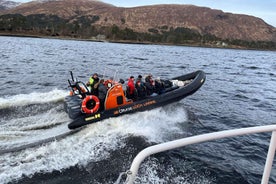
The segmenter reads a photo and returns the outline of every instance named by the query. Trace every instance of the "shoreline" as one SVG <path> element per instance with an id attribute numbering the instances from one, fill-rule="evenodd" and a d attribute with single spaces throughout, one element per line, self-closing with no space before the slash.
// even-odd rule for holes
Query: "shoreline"
<path id="1" fill-rule="evenodd" d="M 225 46 L 214 44 L 203 44 L 199 43 L 181 44 L 165 43 L 149 42 L 143 42 L 128 40 L 107 40 L 109 39 L 102 40 L 83 38 L 77 38 L 62 36 L 55 36 L 35 35 L 30 34 L 14 33 L 6 33 L 0 32 L 0 36 L 15 37 L 37 38 L 48 39 L 70 40 L 77 41 L 81 41 L 100 42 L 116 43 L 127 44 L 132 44 L 151 45 L 155 45 L 174 46 L 180 46 L 193 47 L 208 48 L 227 49 L 247 50 L 266 51 L 276 51 L 276 47 L 275 49 L 268 49 L 250 48 L 241 46 L 233 45 L 229 45 Z"/>

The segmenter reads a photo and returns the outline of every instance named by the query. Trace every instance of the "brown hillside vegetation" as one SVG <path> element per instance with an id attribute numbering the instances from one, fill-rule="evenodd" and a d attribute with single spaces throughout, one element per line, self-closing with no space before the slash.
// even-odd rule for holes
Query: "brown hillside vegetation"
<path id="1" fill-rule="evenodd" d="M 29 3 L 25 3 L 13 9 L 2 11 L 2 14 L 21 14 L 25 16 L 37 14 L 54 15 L 72 22 L 76 21 L 81 17 L 89 17 L 96 16 L 100 18 L 93 22 L 93 26 L 100 27 L 110 27 L 115 25 L 122 29 L 128 28 L 139 33 L 161 34 L 167 31 L 178 28 L 185 28 L 198 33 L 201 35 L 211 35 L 224 40 L 236 40 L 257 41 L 276 42 L 276 30 L 273 26 L 269 25 L 259 18 L 251 16 L 238 14 L 226 13 L 220 10 L 216 10 L 204 7 L 200 7 L 191 5 L 158 5 L 127 8 L 118 7 L 95 0 L 57 0 L 53 1 L 34 1 Z"/>
<path id="2" fill-rule="evenodd" d="M 24 15 L 39 14 L 56 15 L 62 18 L 70 19 L 71 18 L 77 16 L 86 15 L 91 13 L 92 12 L 96 14 L 101 14 L 106 12 L 116 7 L 113 6 L 99 1 L 89 0 L 59 0 L 61 1 L 56 0 L 52 1 L 50 0 L 48 1 L 32 1 L 28 3 L 25 3 L 13 9 L 9 10 L 3 13 L 9 13 L 13 14 L 16 13 Z"/>

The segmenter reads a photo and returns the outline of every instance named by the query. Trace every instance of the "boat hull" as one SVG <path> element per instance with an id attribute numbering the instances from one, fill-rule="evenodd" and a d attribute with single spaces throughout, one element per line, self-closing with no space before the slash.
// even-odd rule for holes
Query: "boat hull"
<path id="1" fill-rule="evenodd" d="M 82 126 L 100 121 L 108 118 L 120 116 L 122 115 L 149 110 L 169 104 L 175 102 L 179 101 L 184 98 L 194 93 L 202 86 L 205 81 L 206 77 L 204 71 L 198 71 L 191 73 L 177 77 L 171 79 L 174 80 L 183 81 L 192 80 L 192 82 L 187 85 L 181 87 L 166 89 L 166 92 L 160 95 L 152 96 L 146 98 L 142 100 L 136 101 L 130 104 L 107 110 L 93 114 L 77 114 L 76 117 L 68 126 L 69 129 L 74 129 Z"/>

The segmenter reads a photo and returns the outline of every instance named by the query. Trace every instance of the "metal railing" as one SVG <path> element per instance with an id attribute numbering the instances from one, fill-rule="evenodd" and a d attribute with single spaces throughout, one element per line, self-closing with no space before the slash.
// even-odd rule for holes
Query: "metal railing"
<path id="1" fill-rule="evenodd" d="M 267 155 L 265 166 L 263 173 L 262 180 L 261 184 L 268 184 L 269 179 L 272 166 L 274 158 L 276 146 L 276 125 L 266 125 L 268 126 L 263 126 L 244 128 L 238 129 L 228 130 L 217 132 L 198 135 L 168 142 L 148 147 L 143 150 L 135 157 L 133 161 L 130 170 L 123 174 L 127 174 L 126 183 L 130 184 L 134 183 L 134 181 L 138 172 L 139 167 L 143 160 L 151 155 L 162 152 L 189 145 L 218 139 L 237 136 L 249 134 L 268 132 L 272 132 L 269 148 Z M 120 180 L 122 173 L 118 179 Z"/>

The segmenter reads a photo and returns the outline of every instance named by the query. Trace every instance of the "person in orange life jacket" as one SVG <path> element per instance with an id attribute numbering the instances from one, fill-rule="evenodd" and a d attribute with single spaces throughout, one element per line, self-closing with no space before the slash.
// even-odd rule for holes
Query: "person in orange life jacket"
<path id="1" fill-rule="evenodd" d="M 136 98 L 135 97 L 136 88 L 135 90 L 134 80 L 135 80 L 133 76 L 131 76 L 128 80 L 128 85 L 127 83 L 128 89 L 128 98 L 132 99 Z"/>
<path id="2" fill-rule="evenodd" d="M 95 73 L 89 78 L 89 80 L 86 85 L 89 87 L 90 87 L 91 94 L 98 96 L 98 90 L 99 80 L 98 75 L 99 74 Z"/>

